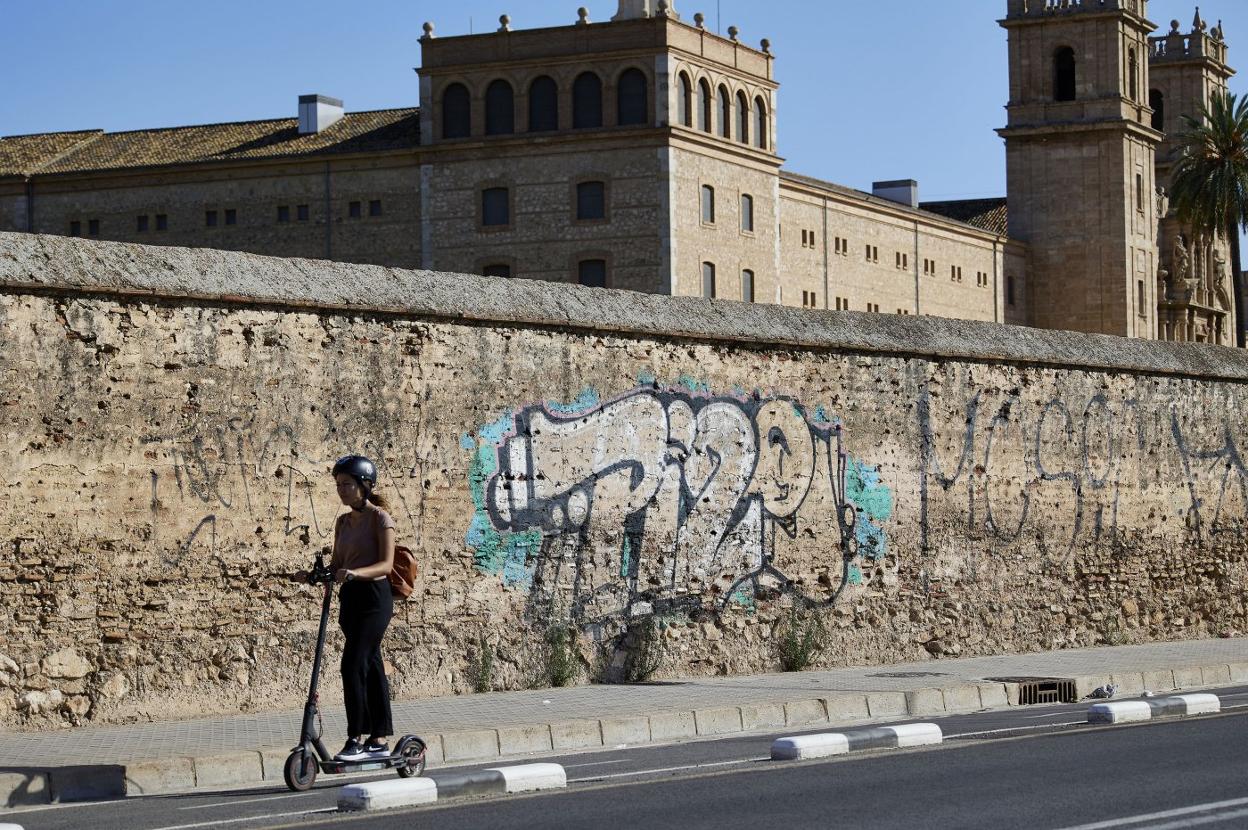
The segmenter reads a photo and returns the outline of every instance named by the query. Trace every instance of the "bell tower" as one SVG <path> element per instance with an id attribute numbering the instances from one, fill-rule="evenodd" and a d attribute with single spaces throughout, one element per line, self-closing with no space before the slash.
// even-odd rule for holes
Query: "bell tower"
<path id="1" fill-rule="evenodd" d="M 1008 16 L 999 23 L 1008 31 L 1010 91 L 1007 126 L 998 132 L 1006 141 L 1009 236 L 1029 244 L 1029 315 L 1034 326 L 1150 338 L 1157 337 L 1157 231 L 1159 202 L 1155 189 L 1155 151 L 1163 136 L 1153 125 L 1148 99 L 1149 33 L 1156 27 L 1146 19 L 1147 0 L 1008 0 Z"/>

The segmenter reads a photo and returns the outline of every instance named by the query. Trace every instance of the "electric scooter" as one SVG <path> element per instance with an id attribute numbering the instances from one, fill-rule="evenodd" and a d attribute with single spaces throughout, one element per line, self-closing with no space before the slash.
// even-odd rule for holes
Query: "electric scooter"
<path id="1" fill-rule="evenodd" d="M 311 788 L 315 782 L 318 771 L 330 774 L 393 769 L 403 778 L 422 775 L 426 766 L 426 743 L 416 735 L 404 735 L 396 742 L 389 756 L 376 756 L 350 761 L 336 760 L 322 741 L 323 726 L 320 715 L 318 685 L 333 591 L 334 574 L 324 565 L 324 553 L 316 555 L 316 563 L 306 578 L 309 584 L 324 584 L 324 589 L 319 630 L 308 698 L 304 710 L 300 743 L 293 748 L 284 765 L 284 780 L 292 791 L 302 792 Z"/>

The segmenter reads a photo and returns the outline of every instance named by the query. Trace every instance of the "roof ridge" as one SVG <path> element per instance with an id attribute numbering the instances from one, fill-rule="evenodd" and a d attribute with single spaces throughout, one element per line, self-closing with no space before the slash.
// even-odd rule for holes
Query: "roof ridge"
<path id="1" fill-rule="evenodd" d="M 150 127 L 111 131 L 99 130 L 102 134 L 110 136 L 119 136 L 140 133 L 154 133 L 242 125 L 289 122 L 298 122 L 298 116 L 293 116 L 225 121 L 157 127 Z M 371 110 L 344 112 L 344 119 L 354 116 L 374 114 L 384 112 L 399 112 L 408 110 L 419 111 L 419 107 L 396 107 Z M 36 133 L 30 136 L 57 134 L 53 133 L 42 134 Z"/>

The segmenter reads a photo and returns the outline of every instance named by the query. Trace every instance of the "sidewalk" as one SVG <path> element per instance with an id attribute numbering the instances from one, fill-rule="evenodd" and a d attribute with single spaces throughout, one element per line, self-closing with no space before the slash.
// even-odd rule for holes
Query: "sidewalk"
<path id="1" fill-rule="evenodd" d="M 797 673 L 659 681 L 636 685 L 586 686 L 405 701 L 394 704 L 395 724 L 428 740 L 430 766 L 552 751 L 656 742 L 781 727 L 900 719 L 1017 705 L 1017 687 L 993 678 L 1046 677 L 1074 679 L 1080 696 L 1109 681 L 1120 684 L 1119 694 L 1248 683 L 1248 637 L 1061 651 L 995 657 L 931 660 L 918 663 Z M 281 780 L 281 765 L 298 736 L 299 710 L 171 722 L 74 729 L 42 734 L 0 733 L 0 806 L 245 784 Z M 333 705 L 324 714 L 326 744 L 337 745 L 346 731 L 341 708 Z"/>

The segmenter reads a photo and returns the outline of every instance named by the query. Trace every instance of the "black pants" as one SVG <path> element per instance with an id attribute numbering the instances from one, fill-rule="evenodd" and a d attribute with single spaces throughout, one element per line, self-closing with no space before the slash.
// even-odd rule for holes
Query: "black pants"
<path id="1" fill-rule="evenodd" d="M 339 625 L 345 636 L 341 667 L 349 736 L 385 736 L 394 734 L 389 691 L 380 645 L 386 629 L 393 615 L 393 600 L 388 580 L 368 581 L 356 580 L 344 583 L 340 591 Z"/>

